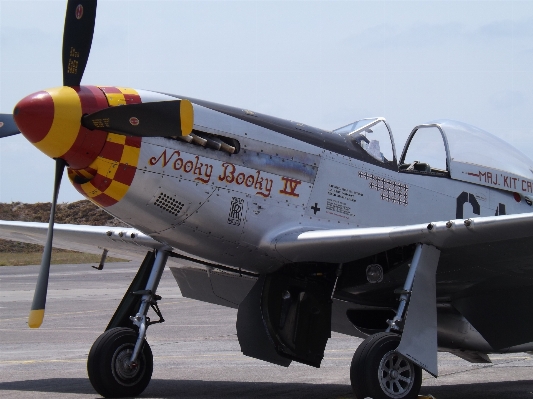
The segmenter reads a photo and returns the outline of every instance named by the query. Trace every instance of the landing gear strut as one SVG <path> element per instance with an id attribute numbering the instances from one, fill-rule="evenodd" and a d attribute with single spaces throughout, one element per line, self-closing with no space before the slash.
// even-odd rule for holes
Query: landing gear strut
<path id="1" fill-rule="evenodd" d="M 354 355 L 350 371 L 351 384 L 357 399 L 371 398 L 376 399 L 412 399 L 417 397 L 422 381 L 422 368 L 434 376 L 438 376 L 437 353 L 436 281 L 435 276 L 440 252 L 437 248 L 418 243 L 403 288 L 394 292 L 400 294 L 400 302 L 394 318 L 388 321 L 389 327 L 386 332 L 374 334 L 361 343 Z"/>
<path id="2" fill-rule="evenodd" d="M 146 330 L 150 325 L 164 321 L 156 301 L 160 299 L 155 293 L 163 272 L 169 253 L 165 251 L 158 251 L 154 259 L 153 254 L 149 253 L 109 325 L 107 330 L 96 340 L 91 349 L 88 357 L 87 368 L 90 381 L 96 391 L 104 397 L 129 397 L 136 396 L 143 392 L 150 382 L 153 369 L 153 357 L 150 347 L 146 341 Z M 160 319 L 152 323 L 147 314 L 151 306 Z M 139 311 L 134 315 L 126 316 L 136 305 Z M 132 292 L 132 288 L 138 288 L 145 281 L 144 290 L 136 290 Z"/>

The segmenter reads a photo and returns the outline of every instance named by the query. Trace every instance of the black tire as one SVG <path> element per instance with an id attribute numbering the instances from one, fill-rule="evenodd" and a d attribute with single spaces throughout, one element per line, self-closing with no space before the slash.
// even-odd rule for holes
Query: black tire
<path id="1" fill-rule="evenodd" d="M 417 398 L 422 382 L 422 371 L 420 367 L 395 351 L 400 343 L 400 336 L 393 333 L 378 333 L 369 337 L 357 348 L 352 361 L 350 372 L 351 385 L 357 399 L 363 399 L 369 397 L 375 399 L 412 399 Z"/>
<path id="2" fill-rule="evenodd" d="M 98 337 L 92 346 L 88 357 L 87 368 L 90 381 L 95 390 L 105 398 L 122 397 L 131 397 L 136 396 L 143 392 L 150 382 L 153 370 L 153 356 L 149 345 L 145 340 L 137 360 L 137 366 L 133 368 L 128 367 L 125 362 L 129 360 L 137 339 L 138 335 L 133 329 L 119 327 L 108 330 Z"/>

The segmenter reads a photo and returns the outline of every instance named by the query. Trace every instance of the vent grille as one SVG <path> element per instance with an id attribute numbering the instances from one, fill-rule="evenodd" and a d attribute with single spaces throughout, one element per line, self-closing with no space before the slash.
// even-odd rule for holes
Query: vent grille
<path id="1" fill-rule="evenodd" d="M 180 213 L 184 205 L 184 204 L 168 195 L 161 193 L 158 197 L 154 204 L 156 206 L 167 212 L 176 216 Z"/>

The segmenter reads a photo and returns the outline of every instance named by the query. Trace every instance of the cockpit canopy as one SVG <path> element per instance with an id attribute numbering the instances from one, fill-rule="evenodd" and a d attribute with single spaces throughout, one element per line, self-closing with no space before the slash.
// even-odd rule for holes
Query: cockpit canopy
<path id="1" fill-rule="evenodd" d="M 533 195 L 533 161 L 525 155 L 505 141 L 483 130 L 467 124 L 450 120 L 438 120 L 415 127 L 408 138 L 401 157 L 398 168 L 400 172 L 420 174 L 431 176 L 445 177 L 523 194 L 529 196 Z M 354 146 L 362 149 L 385 167 L 396 164 L 394 140 L 390 128 L 383 117 L 362 119 L 332 131 L 339 135 Z"/>
<path id="2" fill-rule="evenodd" d="M 393 137 L 390 129 L 384 118 L 378 117 L 374 118 L 368 118 L 359 120 L 337 129 L 333 130 L 333 132 L 344 136 L 353 143 L 359 146 L 376 160 L 383 163 L 388 163 L 396 159 Z"/>
<path id="3" fill-rule="evenodd" d="M 530 195 L 533 191 L 533 161 L 525 155 L 505 141 L 483 130 L 464 123 L 448 120 L 437 120 L 414 128 L 406 143 L 400 162 L 399 171 L 441 176 L 448 176 L 455 179 Z"/>

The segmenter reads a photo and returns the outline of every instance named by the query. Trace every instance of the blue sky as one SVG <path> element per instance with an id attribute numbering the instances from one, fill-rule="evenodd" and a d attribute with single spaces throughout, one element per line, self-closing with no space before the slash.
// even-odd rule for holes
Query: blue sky
<path id="1" fill-rule="evenodd" d="M 84 84 L 113 85 L 175 93 L 241 107 L 331 130 L 364 117 L 384 116 L 390 124 L 396 141 L 397 152 L 401 152 L 407 136 L 415 125 L 439 118 L 455 119 L 477 126 L 501 137 L 533 159 L 533 2 L 493 1 L 279 1 L 100 1 L 91 55 L 83 80 Z M 10 113 L 17 101 L 29 93 L 61 85 L 61 48 L 65 1 L 10 1 L 0 0 L 0 112 Z M 42 202 L 51 200 L 54 163 L 18 135 L 0 141 L 0 201 Z M 64 178 L 60 201 L 74 201 L 82 198 Z"/>

